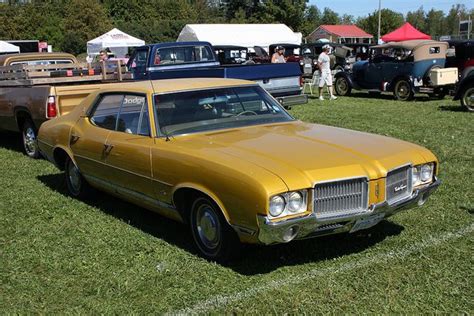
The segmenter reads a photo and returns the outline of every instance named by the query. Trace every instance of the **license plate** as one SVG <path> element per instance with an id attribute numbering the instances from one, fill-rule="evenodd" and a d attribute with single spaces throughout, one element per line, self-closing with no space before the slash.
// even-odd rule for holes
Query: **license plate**
<path id="1" fill-rule="evenodd" d="M 362 218 L 356 221 L 350 232 L 350 233 L 369 228 L 375 225 L 381 221 L 384 217 L 384 213 L 378 213 L 380 214 L 375 214 L 366 218 Z"/>

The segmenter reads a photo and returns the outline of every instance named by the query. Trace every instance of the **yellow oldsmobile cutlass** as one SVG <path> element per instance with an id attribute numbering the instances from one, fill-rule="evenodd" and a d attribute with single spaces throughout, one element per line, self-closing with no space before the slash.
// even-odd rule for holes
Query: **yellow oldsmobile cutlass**
<path id="1" fill-rule="evenodd" d="M 60 169 L 65 171 L 67 186 L 71 196 L 85 198 L 93 186 L 149 209 L 155 210 L 166 216 L 189 224 L 196 246 L 205 257 L 215 260 L 225 259 L 235 251 L 240 242 L 270 244 L 323 235 L 365 229 L 403 209 L 423 204 L 440 182 L 437 178 L 438 160 L 429 150 L 413 144 L 383 136 L 297 121 L 287 113 L 277 101 L 256 84 L 239 80 L 207 79 L 179 79 L 110 84 L 91 94 L 69 114 L 42 124 L 38 139 L 41 152 Z"/>

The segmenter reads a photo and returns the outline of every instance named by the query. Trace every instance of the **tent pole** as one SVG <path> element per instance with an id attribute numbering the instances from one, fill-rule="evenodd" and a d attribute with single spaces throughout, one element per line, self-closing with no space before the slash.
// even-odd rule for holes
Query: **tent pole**
<path id="1" fill-rule="evenodd" d="M 378 36 L 377 40 L 377 44 L 380 44 L 380 40 L 381 24 L 381 0 L 379 0 L 378 17 L 378 32 L 377 36 Z"/>

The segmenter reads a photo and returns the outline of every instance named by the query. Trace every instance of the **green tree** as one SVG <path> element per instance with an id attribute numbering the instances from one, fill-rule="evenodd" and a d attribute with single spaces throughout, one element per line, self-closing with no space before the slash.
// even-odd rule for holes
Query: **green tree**
<path id="1" fill-rule="evenodd" d="M 85 51 L 87 41 L 96 37 L 108 31 L 112 28 L 112 24 L 104 7 L 96 0 L 71 0 L 66 7 L 64 14 L 63 31 L 65 35 L 62 45 L 62 49 L 67 52 L 78 54 Z"/>
<path id="2" fill-rule="evenodd" d="M 321 18 L 321 24 L 326 25 L 333 25 L 338 24 L 340 23 L 340 19 L 338 14 L 334 11 L 329 8 L 325 7 L 327 8 L 324 8 Z"/>
<path id="3" fill-rule="evenodd" d="M 425 32 L 435 38 L 440 36 L 444 33 L 446 29 L 445 22 L 445 16 L 443 11 L 432 8 L 426 15 L 425 25 L 426 24 Z"/>
<path id="4" fill-rule="evenodd" d="M 422 5 L 418 10 L 414 11 L 410 11 L 407 13 L 406 20 L 408 22 L 413 26 L 419 30 L 423 32 L 427 32 L 426 21 L 426 15 Z"/>
<path id="5" fill-rule="evenodd" d="M 304 36 L 307 36 L 317 28 L 321 23 L 320 24 L 321 18 L 321 13 L 319 9 L 314 5 L 312 5 L 308 7 L 307 8 L 304 15 L 304 21 L 301 30 Z"/>
<path id="6" fill-rule="evenodd" d="M 403 14 L 393 11 L 389 9 L 381 9 L 381 36 L 390 32 L 401 26 L 404 22 Z M 359 18 L 356 23 L 358 26 L 370 34 L 377 36 L 378 16 L 378 9 L 364 18 Z"/>

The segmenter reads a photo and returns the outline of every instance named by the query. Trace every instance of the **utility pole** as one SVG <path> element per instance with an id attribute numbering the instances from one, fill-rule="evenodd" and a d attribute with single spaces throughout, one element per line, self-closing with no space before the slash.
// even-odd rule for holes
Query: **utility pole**
<path id="1" fill-rule="evenodd" d="M 379 0 L 378 17 L 378 29 L 377 40 L 377 44 L 381 43 L 380 42 L 381 34 L 380 35 L 381 29 L 381 0 Z"/>

